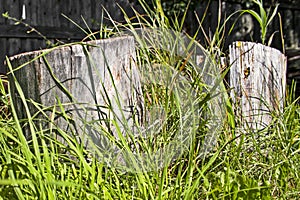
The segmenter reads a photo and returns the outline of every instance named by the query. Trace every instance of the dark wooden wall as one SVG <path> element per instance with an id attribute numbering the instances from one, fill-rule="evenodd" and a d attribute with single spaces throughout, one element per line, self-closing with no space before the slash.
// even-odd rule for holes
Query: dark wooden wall
<path id="1" fill-rule="evenodd" d="M 36 29 L 43 35 L 47 37 L 50 41 L 55 43 L 57 39 L 67 42 L 81 40 L 87 35 L 69 20 L 62 16 L 62 14 L 67 16 L 82 27 L 87 28 L 82 18 L 87 22 L 89 28 L 93 30 L 99 30 L 99 25 L 104 16 L 106 16 L 103 7 L 109 12 L 116 21 L 123 21 L 123 15 L 121 11 L 118 7 L 118 4 L 123 7 L 128 11 L 129 15 L 133 15 L 131 7 L 133 4 L 126 0 L 44 0 L 0 0 L 0 64 L 0 72 L 4 73 L 3 61 L 5 60 L 5 56 L 11 56 L 20 53 L 39 49 L 47 47 L 46 41 L 35 32 L 28 33 L 26 32 L 32 29 L 21 24 L 17 25 L 14 25 L 15 22 L 2 17 L 2 13 L 8 12 L 9 15 L 18 19 L 22 19 L 23 4 L 25 7 L 26 13 L 26 17 L 23 21 Z M 107 24 L 109 20 L 104 20 Z M 134 6 L 138 9 L 140 7 Z"/>
<path id="2" fill-rule="evenodd" d="M 123 15 L 121 11 L 118 7 L 118 4 L 125 9 L 129 16 L 134 16 L 131 6 L 142 12 L 138 4 L 138 0 L 0 0 L 0 14 L 8 12 L 10 16 L 21 19 L 22 15 L 23 5 L 25 5 L 26 17 L 23 21 L 34 27 L 54 43 L 56 39 L 62 40 L 66 42 L 80 40 L 86 36 L 83 32 L 72 23 L 61 15 L 63 13 L 80 25 L 82 27 L 86 27 L 81 17 L 85 19 L 89 27 L 94 30 L 99 29 L 99 25 L 105 14 L 102 7 L 106 8 L 114 20 L 121 22 L 123 21 Z M 0 72 L 4 72 L 3 62 L 6 56 L 11 56 L 15 54 L 47 47 L 46 43 L 36 32 L 27 33 L 30 28 L 20 25 L 14 25 L 13 21 L 0 17 Z M 282 16 L 286 53 L 289 58 L 289 65 L 293 72 L 289 77 L 294 78 L 300 77 L 298 71 L 300 71 L 300 0 L 279 0 L 280 4 L 279 12 Z M 190 8 L 185 25 L 185 30 L 192 34 L 198 29 L 199 25 L 195 17 L 195 13 L 202 18 L 207 7 L 208 7 L 206 17 L 202 24 L 206 33 L 209 35 L 213 34 L 217 25 L 219 4 L 218 0 L 194 0 Z M 260 41 L 260 31 L 259 26 L 252 17 L 244 17 L 239 20 L 234 30 L 224 45 L 225 50 L 231 42 L 237 40 Z M 240 2 L 247 2 L 244 0 L 222 0 L 221 6 L 222 16 L 228 16 L 234 11 L 247 8 L 257 10 L 255 5 L 250 5 Z M 277 16 L 269 29 L 269 35 L 279 30 L 279 21 Z M 276 33 L 273 41 L 272 46 L 282 50 L 280 34 Z M 162 0 L 162 2 L 169 2 L 164 4 L 167 9 L 175 4 L 170 0 Z M 200 31 L 198 39 L 205 45 L 205 39 Z M 226 29 L 229 29 L 236 17 L 229 22 Z M 270 3 L 265 6 L 271 6 L 273 1 L 264 1 Z M 108 19 L 103 21 L 108 24 Z"/>

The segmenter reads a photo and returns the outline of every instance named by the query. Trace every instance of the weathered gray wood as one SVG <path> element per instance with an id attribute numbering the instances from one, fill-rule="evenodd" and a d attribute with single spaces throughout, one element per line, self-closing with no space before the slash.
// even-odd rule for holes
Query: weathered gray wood
<path id="1" fill-rule="evenodd" d="M 285 98 L 286 76 L 286 57 L 279 51 L 273 48 L 265 46 L 264 45 L 250 42 L 234 42 L 230 47 L 230 87 L 234 89 L 231 92 L 231 97 L 233 100 L 237 116 L 239 116 L 244 129 L 249 129 L 253 131 L 262 129 L 269 125 L 272 119 L 271 112 L 282 112 Z"/>
<path id="2" fill-rule="evenodd" d="M 57 97 L 62 103 L 66 103 L 70 104 L 64 108 L 75 121 L 76 131 L 80 134 L 86 133 L 93 138 L 94 142 L 100 141 L 99 135 L 102 125 L 108 129 L 112 125 L 110 120 L 115 119 L 119 124 L 122 131 L 126 131 L 125 125 L 121 122 L 126 118 L 129 127 L 133 126 L 133 120 L 137 120 L 141 121 L 141 115 L 137 118 L 133 112 L 141 114 L 143 100 L 138 72 L 135 63 L 135 49 L 133 37 L 122 37 L 118 38 L 108 39 L 88 42 L 85 46 L 81 44 L 57 48 L 51 51 L 47 50 L 36 51 L 22 54 L 10 58 L 14 69 L 22 64 L 35 58 L 43 53 L 47 53 L 44 57 L 40 57 L 22 68 L 14 72 L 21 86 L 26 98 L 36 101 L 46 106 L 52 106 L 57 104 Z M 20 118 L 26 118 L 24 108 L 21 104 L 15 87 L 12 80 L 12 99 L 16 102 L 18 107 L 17 111 Z M 66 124 L 63 119 L 58 119 L 57 124 L 62 129 L 67 128 Z M 34 106 L 30 105 L 32 114 L 36 112 Z M 62 86 L 68 90 L 69 94 L 62 89 Z M 116 134 L 114 130 L 114 125 L 111 133 Z M 61 85 L 54 81 L 58 79 Z M 51 68 L 47 68 L 47 61 Z M 53 74 L 51 77 L 51 70 Z"/>

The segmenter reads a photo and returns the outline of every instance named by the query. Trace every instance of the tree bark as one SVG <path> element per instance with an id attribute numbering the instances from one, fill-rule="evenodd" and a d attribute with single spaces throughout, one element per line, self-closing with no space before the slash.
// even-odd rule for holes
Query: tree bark
<path id="1" fill-rule="evenodd" d="M 23 91 L 25 98 L 49 107 L 45 112 L 49 116 L 48 121 L 42 126 L 49 126 L 49 120 L 51 115 L 55 114 L 55 124 L 63 130 L 70 131 L 70 124 L 62 115 L 59 117 L 58 113 L 52 113 L 55 105 L 57 111 L 62 112 L 59 106 L 58 99 L 64 106 L 65 112 L 73 121 L 71 129 L 83 137 L 87 136 L 97 143 L 101 141 L 100 133 L 105 126 L 105 130 L 117 137 L 116 128 L 112 123 L 113 118 L 119 125 L 122 132 L 127 132 L 134 124 L 134 120 L 142 121 L 142 115 L 143 99 L 138 71 L 135 62 L 136 58 L 135 51 L 134 37 L 120 37 L 109 39 L 92 41 L 84 44 L 77 44 L 63 47 L 59 47 L 52 50 L 44 50 L 25 53 L 14 56 L 10 58 L 11 63 L 15 71 L 13 72 Z M 20 94 L 17 89 L 11 72 L 10 76 L 11 88 L 11 96 L 17 108 L 17 114 L 20 119 L 29 119 L 24 106 L 21 101 Z M 38 108 L 32 103 L 28 103 L 31 115 L 37 114 Z M 35 122 L 45 118 L 41 115 L 37 115 Z M 26 132 L 28 138 L 31 132 Z M 26 63 L 22 68 L 18 67 Z"/>
<path id="2" fill-rule="evenodd" d="M 231 97 L 233 101 L 236 115 L 239 119 L 239 121 L 242 125 L 241 129 L 246 130 L 257 131 L 265 128 L 272 122 L 272 112 L 282 112 L 285 98 L 286 76 L 286 70 L 287 60 L 284 54 L 276 49 L 260 44 L 249 42 L 238 42 L 233 43 L 230 47 L 230 75 Z"/>

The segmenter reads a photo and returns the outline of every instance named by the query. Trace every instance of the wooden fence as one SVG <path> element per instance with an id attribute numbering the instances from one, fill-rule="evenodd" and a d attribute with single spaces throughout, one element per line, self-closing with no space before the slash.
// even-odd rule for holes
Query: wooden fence
<path id="1" fill-rule="evenodd" d="M 83 20 L 84 19 L 91 30 L 99 30 L 99 25 L 105 14 L 104 8 L 112 15 L 113 19 L 120 22 L 124 21 L 122 11 L 118 8 L 118 4 L 126 9 L 126 11 L 131 17 L 133 14 L 131 7 L 133 4 L 125 0 L 112 1 L 100 0 L 16 0 L 0 0 L 0 14 L 7 12 L 12 17 L 19 19 L 33 27 L 43 35 L 55 43 L 56 39 L 62 40 L 64 42 L 78 41 L 84 38 L 87 35 L 69 20 L 62 16 L 62 14 L 66 15 L 80 26 L 84 28 L 87 28 Z M 27 33 L 32 29 L 21 24 L 17 25 L 14 25 L 15 22 L 0 16 L 0 72 L 5 72 L 3 65 L 4 60 L 6 55 L 11 56 L 20 53 L 39 49 L 47 47 L 46 41 L 39 35 L 34 32 Z M 104 23 L 108 24 L 109 20 L 104 19 Z M 139 6 L 135 6 L 135 8 L 140 11 Z"/>
<path id="2" fill-rule="evenodd" d="M 20 19 L 34 27 L 48 38 L 55 42 L 55 38 L 65 41 L 69 41 L 80 40 L 86 35 L 71 22 L 60 14 L 64 14 L 73 20 L 81 26 L 86 27 L 81 17 L 85 19 L 89 27 L 93 30 L 99 29 L 99 24 L 105 15 L 102 6 L 106 9 L 113 19 L 120 22 L 124 21 L 122 11 L 118 8 L 118 4 L 125 9 L 129 16 L 133 16 L 132 6 L 140 12 L 142 12 L 137 0 L 114 0 L 110 1 L 100 0 L 4 0 L 0 0 L 0 14 L 8 12 L 10 16 Z M 33 32 L 26 33 L 31 29 L 22 25 L 14 25 L 13 21 L 0 17 L 0 72 L 4 73 L 5 69 L 2 65 L 6 55 L 11 56 L 23 52 L 44 48 L 48 45 L 40 36 Z M 300 45 L 300 10 L 299 1 L 285 0 L 279 0 L 280 6 L 279 10 L 282 16 L 286 53 L 288 57 L 288 65 L 293 67 L 288 67 L 289 79 L 300 77 L 297 72 L 300 68 L 300 53 L 299 49 Z M 195 16 L 195 12 L 201 20 L 207 8 L 206 17 L 203 22 L 202 25 L 207 35 L 212 34 L 217 26 L 219 0 L 214 0 L 210 1 L 207 0 L 203 1 L 193 1 L 194 3 L 187 14 L 187 19 L 185 25 L 185 30 L 190 33 L 195 32 L 199 27 Z M 258 25 L 253 19 L 246 16 L 239 20 L 232 34 L 227 40 L 225 46 L 225 50 L 234 41 L 242 41 L 249 40 L 259 41 L 260 30 Z M 224 0 L 221 4 L 222 15 L 227 16 L 237 10 L 247 7 L 246 4 L 242 4 L 237 0 Z M 269 35 L 279 30 L 279 21 L 277 16 L 269 29 Z M 276 33 L 272 45 L 282 51 L 281 44 L 280 34 Z M 200 32 L 199 39 L 203 44 L 205 41 L 204 36 Z M 249 9 L 256 9 L 255 5 L 250 5 Z M 235 21 L 232 20 L 227 26 L 228 28 Z M 103 23 L 109 23 L 107 19 Z M 163 5 L 170 6 L 166 3 Z M 168 2 L 166 0 L 161 2 Z"/>

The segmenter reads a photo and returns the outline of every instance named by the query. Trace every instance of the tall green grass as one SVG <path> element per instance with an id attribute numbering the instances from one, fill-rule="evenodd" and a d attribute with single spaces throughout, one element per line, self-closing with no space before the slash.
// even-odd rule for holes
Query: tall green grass
<path id="1" fill-rule="evenodd" d="M 300 114 L 299 99 L 295 99 L 294 94 L 295 84 L 290 88 L 287 96 L 283 113 L 273 113 L 273 121 L 269 128 L 257 133 L 251 133 L 241 136 L 238 141 L 235 136 L 236 119 L 227 101 L 226 119 L 213 150 L 204 157 L 198 156 L 202 154 L 203 138 L 207 132 L 205 121 L 198 126 L 195 138 L 190 145 L 188 151 L 182 154 L 174 160 L 156 170 L 131 172 L 121 170 L 107 165 L 96 157 L 72 136 L 72 132 L 68 132 L 61 127 L 57 127 L 54 122 L 55 114 L 46 119 L 47 129 L 35 122 L 37 115 L 26 108 L 27 119 L 18 119 L 15 103 L 5 91 L 1 80 L 0 85 L 1 99 L 0 140 L 0 199 L 188 199 L 297 199 L 300 194 L 300 180 L 299 176 L 300 164 Z M 173 124 L 180 122 L 180 99 L 170 97 L 166 92 L 166 88 L 156 85 L 144 88 L 144 93 L 146 98 L 145 105 L 149 106 L 155 103 L 165 105 L 168 110 L 169 124 L 161 133 L 163 142 L 172 136 Z M 141 0 L 142 5 L 147 13 L 148 19 L 136 12 L 136 17 L 140 23 L 133 24 L 128 17 L 127 25 L 114 27 L 118 30 L 127 29 L 135 36 L 139 43 L 146 43 L 134 31 L 141 26 L 158 30 L 166 34 L 172 29 L 161 8 L 160 1 L 156 1 L 156 10 L 151 11 L 145 2 Z M 145 63 L 160 64 L 172 67 L 176 70 L 186 67 L 185 75 L 193 80 L 192 63 L 188 65 L 183 58 L 176 58 L 158 48 L 147 49 L 143 48 L 138 51 L 138 64 L 145 67 Z M 60 114 L 67 122 L 73 120 L 64 109 L 66 105 L 58 100 L 56 104 L 47 108 L 35 102 L 26 100 L 17 79 L 13 79 L 22 103 L 26 107 L 32 103 L 40 114 L 45 115 L 50 109 L 52 113 Z M 28 140 L 24 135 L 24 121 L 29 128 L 32 137 Z M 142 140 L 141 145 L 145 151 L 151 151 L 152 146 L 146 146 L 147 142 Z M 133 139 L 124 137 L 124 141 L 118 144 L 127 148 L 126 142 L 130 143 Z M 180 31 L 181 23 L 175 20 L 178 25 L 176 31 Z M 159 144 L 150 140 L 149 144 Z M 62 140 L 52 136 L 59 135 Z M 258 142 L 257 135 L 261 135 Z M 217 60 L 212 61 L 217 64 Z"/>
<path id="2" fill-rule="evenodd" d="M 265 44 L 266 42 L 266 37 L 268 28 L 270 25 L 270 24 L 274 18 L 276 16 L 279 4 L 276 4 L 276 5 L 273 11 L 271 13 L 271 10 L 266 11 L 263 4 L 263 0 L 253 0 L 253 1 L 259 8 L 259 14 L 256 12 L 252 10 L 245 10 L 241 13 L 248 13 L 252 15 L 256 20 L 259 23 L 261 31 L 261 36 L 262 44 Z M 268 45 L 270 45 L 272 41 L 272 35 L 271 38 L 269 40 Z"/>

